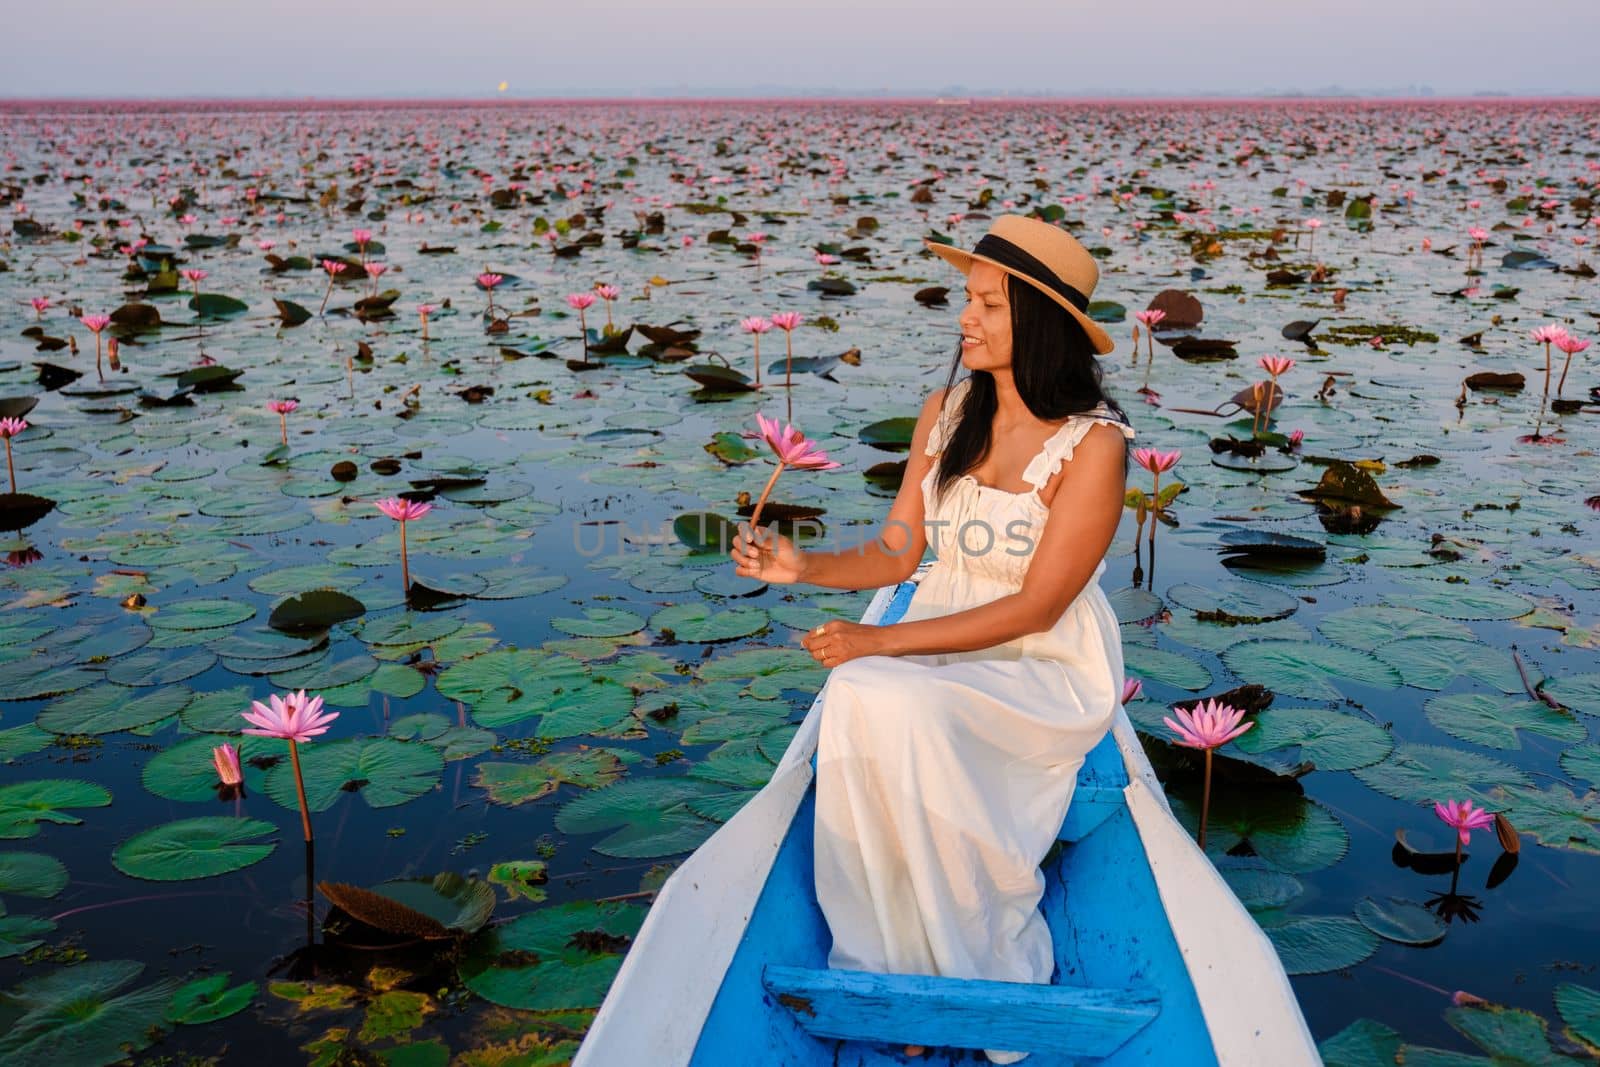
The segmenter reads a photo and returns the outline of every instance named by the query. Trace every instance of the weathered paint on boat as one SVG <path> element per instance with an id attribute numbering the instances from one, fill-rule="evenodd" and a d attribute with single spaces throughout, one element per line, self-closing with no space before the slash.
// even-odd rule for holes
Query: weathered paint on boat
<path id="1" fill-rule="evenodd" d="M 1052 986 L 827 970 L 829 933 L 814 896 L 812 874 L 813 777 L 820 702 L 815 701 L 767 785 L 681 865 L 662 887 L 575 1059 L 573 1067 L 771 1065 L 862 1067 L 893 1063 L 945 1064 L 975 1055 L 955 1048 L 1029 1049 L 1029 1067 L 1063 1067 L 1070 1064 L 1160 1064 L 1166 1067 L 1298 1067 L 1322 1062 L 1272 945 L 1173 815 L 1125 713 L 1119 708 L 1110 733 L 1087 757 L 1061 835 L 1065 844 L 1045 859 L 1046 889 L 1040 907 L 1051 928 L 1058 966 Z M 862 621 L 888 624 L 904 614 L 917 578 L 877 592 Z M 904 1042 L 937 1046 L 910 1062 L 898 1050 Z"/>

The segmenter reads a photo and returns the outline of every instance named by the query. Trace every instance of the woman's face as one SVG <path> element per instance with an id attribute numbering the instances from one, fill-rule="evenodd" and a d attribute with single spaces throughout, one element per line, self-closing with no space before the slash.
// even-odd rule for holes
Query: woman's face
<path id="1" fill-rule="evenodd" d="M 962 364 L 970 370 L 993 371 L 1010 367 L 1012 360 L 1011 308 L 1005 288 L 1010 284 L 1006 272 L 988 263 L 975 261 L 967 277 L 966 289 L 967 303 L 959 318 L 962 337 Z"/>

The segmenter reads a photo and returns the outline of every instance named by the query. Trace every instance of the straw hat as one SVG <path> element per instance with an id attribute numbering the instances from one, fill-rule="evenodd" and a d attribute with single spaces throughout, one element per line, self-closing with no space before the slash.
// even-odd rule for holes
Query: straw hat
<path id="1" fill-rule="evenodd" d="M 988 231 L 970 252 L 924 238 L 925 246 L 967 275 L 974 261 L 983 261 L 1035 287 L 1063 307 L 1083 326 L 1097 354 L 1104 355 L 1115 349 L 1111 337 L 1085 313 L 1098 278 L 1098 264 L 1084 246 L 1064 229 L 1035 217 L 1007 214 L 994 217 Z"/>

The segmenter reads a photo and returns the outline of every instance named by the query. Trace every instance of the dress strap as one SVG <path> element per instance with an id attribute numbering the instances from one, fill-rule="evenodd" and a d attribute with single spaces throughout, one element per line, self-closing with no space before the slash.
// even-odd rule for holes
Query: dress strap
<path id="1" fill-rule="evenodd" d="M 1134 439 L 1135 431 L 1130 423 L 1102 402 L 1088 412 L 1075 414 L 1047 440 L 1041 451 L 1029 464 L 1023 474 L 1023 479 L 1037 489 L 1043 488 L 1060 469 L 1062 464 L 1070 459 L 1076 446 L 1096 422 L 1103 422 L 1119 428 L 1128 440 Z"/>
<path id="2" fill-rule="evenodd" d="M 962 406 L 966 394 L 970 387 L 971 379 L 965 378 L 950 388 L 944 399 L 940 413 L 930 431 L 925 447 L 925 454 L 931 456 L 939 455 L 944 449 L 947 441 L 959 421 Z"/>

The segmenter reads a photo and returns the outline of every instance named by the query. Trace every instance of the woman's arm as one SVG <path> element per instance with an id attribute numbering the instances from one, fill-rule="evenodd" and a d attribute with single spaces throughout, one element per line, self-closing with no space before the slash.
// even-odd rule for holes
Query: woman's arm
<path id="1" fill-rule="evenodd" d="M 799 582 L 839 589 L 873 589 L 902 582 L 914 573 L 927 547 L 921 484 L 933 460 L 925 454 L 926 441 L 938 416 L 945 392 L 943 388 L 935 390 L 923 404 L 912 439 L 902 482 L 881 533 L 873 540 L 836 552 L 802 551 Z"/>
<path id="2" fill-rule="evenodd" d="M 1096 423 L 1075 448 L 1072 462 L 1058 472 L 1049 512 L 1021 590 L 977 607 L 937 617 L 882 627 L 882 655 L 937 654 L 984 649 L 1052 628 L 1086 585 L 1109 548 L 1121 518 L 1125 488 L 1124 457 L 1127 441 L 1117 428 Z"/>

